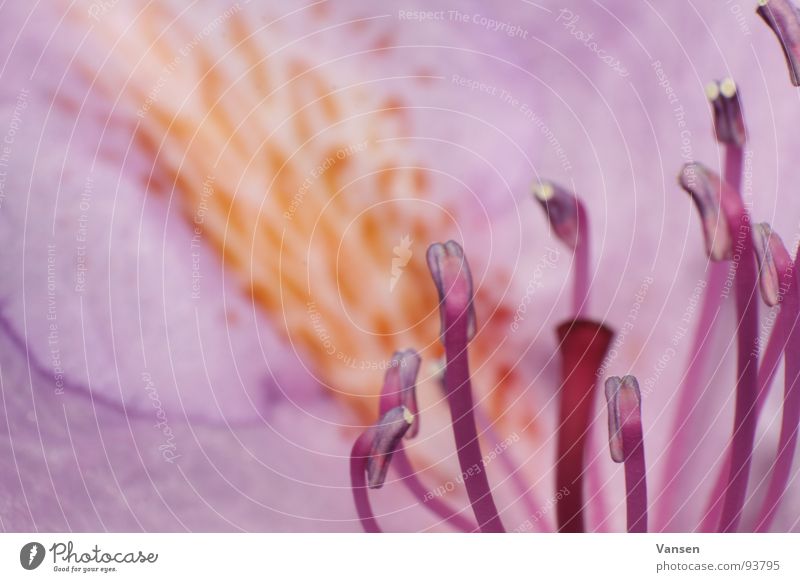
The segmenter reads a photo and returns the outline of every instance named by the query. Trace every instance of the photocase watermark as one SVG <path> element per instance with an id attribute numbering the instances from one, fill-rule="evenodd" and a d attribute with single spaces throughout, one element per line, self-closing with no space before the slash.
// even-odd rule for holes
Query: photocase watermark
<path id="1" fill-rule="evenodd" d="M 46 307 L 47 333 L 47 340 L 53 377 L 55 386 L 54 393 L 58 395 L 64 395 L 64 373 L 61 356 L 57 308 L 57 276 L 56 245 L 48 242 L 47 249 L 47 303 Z"/>
<path id="2" fill-rule="evenodd" d="M 629 311 L 624 324 L 620 327 L 610 348 L 602 362 L 597 372 L 597 377 L 602 379 L 606 375 L 608 368 L 617 358 L 620 350 L 624 345 L 628 334 L 633 330 L 641 309 L 650 287 L 654 282 L 653 278 L 648 276 L 643 281 L 634 297 L 634 303 Z"/>
<path id="3" fill-rule="evenodd" d="M 476 25 L 491 32 L 504 34 L 509 37 L 515 38 L 528 39 L 529 31 L 518 25 L 505 21 L 490 18 L 479 13 L 469 13 L 456 10 L 440 10 L 436 11 L 414 10 L 398 10 L 398 20 L 421 22 L 430 21 L 443 21 Z"/>
<path id="4" fill-rule="evenodd" d="M 560 489 L 552 496 L 548 500 L 536 513 L 512 531 L 515 533 L 523 533 L 529 531 L 533 528 L 534 524 L 539 522 L 543 517 L 552 511 L 556 504 L 570 494 L 570 491 L 566 485 Z"/>
<path id="5" fill-rule="evenodd" d="M 6 189 L 7 173 L 12 154 L 12 148 L 21 125 L 24 111 L 27 107 L 30 94 L 28 88 L 23 88 L 18 92 L 16 103 L 12 113 L 8 128 L 0 145 L 0 210 L 6 198 Z"/>
<path id="6" fill-rule="evenodd" d="M 214 186 L 215 178 L 212 174 L 204 179 L 200 200 L 194 214 L 193 221 L 194 225 L 190 245 L 192 266 L 191 271 L 191 298 L 198 301 L 200 297 L 201 281 L 202 277 L 201 270 L 201 255 L 200 251 L 206 214 L 208 213 L 208 199 L 214 195 Z"/>
<path id="7" fill-rule="evenodd" d="M 98 22 L 99 22 L 101 17 L 107 13 L 117 5 L 120 0 L 100 0 L 92 3 L 88 9 L 88 16 Z"/>
<path id="8" fill-rule="evenodd" d="M 398 246 L 393 247 L 393 256 L 391 264 L 390 292 L 393 292 L 412 256 L 411 246 L 412 242 L 408 234 L 400 239 Z"/>
<path id="9" fill-rule="evenodd" d="M 608 53 L 605 49 L 601 48 L 596 40 L 593 32 L 588 33 L 578 28 L 577 25 L 580 21 L 580 15 L 576 15 L 570 9 L 562 8 L 557 14 L 556 19 L 556 23 L 560 23 L 574 38 L 580 42 L 596 55 L 599 60 L 607 65 L 616 73 L 622 77 L 627 77 L 631 74 L 618 58 Z"/>
<path id="10" fill-rule="evenodd" d="M 194 35 L 190 41 L 181 47 L 171 61 L 162 68 L 161 74 L 149 92 L 144 102 L 137 112 L 138 117 L 143 118 L 152 106 L 158 102 L 160 94 L 169 79 L 177 68 L 201 42 L 207 38 L 218 28 L 234 15 L 242 10 L 242 4 L 248 4 L 249 0 L 242 3 L 238 2 L 220 14 Z"/>
<path id="11" fill-rule="evenodd" d="M 124 567 L 139 567 L 134 564 L 152 564 L 158 561 L 159 553 L 145 552 L 140 550 L 130 551 L 106 551 L 96 544 L 90 548 L 77 548 L 70 539 L 67 543 L 61 542 L 53 543 L 47 551 L 52 558 L 53 571 L 71 574 L 116 573 Z M 45 549 L 41 544 L 36 543 L 37 547 L 37 560 L 44 560 Z M 23 549 L 24 550 L 31 544 L 27 544 Z"/>
<path id="12" fill-rule="evenodd" d="M 159 429 L 165 440 L 158 448 L 163 458 L 166 462 L 173 463 L 183 455 L 177 453 L 177 447 L 175 441 L 175 436 L 169 424 L 165 410 L 163 408 L 157 389 L 150 373 L 146 371 L 141 373 L 141 378 L 144 383 L 144 388 L 148 395 L 156 412 L 156 417 L 158 421 L 153 427 Z"/>
<path id="13" fill-rule="evenodd" d="M 357 153 L 365 151 L 369 144 L 369 140 L 339 148 L 333 155 L 327 157 L 308 173 L 291 200 L 289 207 L 284 213 L 284 218 L 291 221 L 300 207 L 303 203 L 312 185 L 328 171 L 338 163 Z"/>
<path id="14" fill-rule="evenodd" d="M 531 302 L 537 290 L 544 286 L 542 281 L 545 269 L 555 269 L 560 253 L 557 249 L 553 249 L 549 247 L 545 247 L 547 254 L 542 256 L 537 263 L 534 269 L 533 274 L 527 285 L 525 295 L 524 295 L 515 311 L 513 320 L 510 326 L 512 332 L 518 331 L 519 325 L 524 319 L 527 312 L 527 307 Z"/>
<path id="15" fill-rule="evenodd" d="M 454 480 L 450 480 L 434 489 L 428 490 L 423 498 L 423 502 L 428 502 L 435 498 L 441 497 L 450 492 L 454 491 L 457 485 L 463 484 L 466 479 L 482 472 L 480 464 L 476 463 L 460 473 Z M 513 444 L 520 440 L 520 436 L 516 432 L 498 443 L 487 453 L 482 457 L 482 463 L 485 468 L 488 465 L 502 454 Z"/>
<path id="16" fill-rule="evenodd" d="M 76 293 L 81 294 L 85 291 L 88 268 L 87 263 L 88 249 L 87 245 L 88 235 L 89 212 L 94 190 L 94 181 L 91 175 L 86 179 L 82 193 L 79 202 L 79 210 L 78 225 L 75 236 L 76 246 L 74 289 Z"/>

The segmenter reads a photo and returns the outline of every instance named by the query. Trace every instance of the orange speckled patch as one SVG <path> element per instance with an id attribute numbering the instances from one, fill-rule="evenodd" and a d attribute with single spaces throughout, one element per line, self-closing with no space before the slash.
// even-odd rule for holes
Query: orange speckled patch
<path id="1" fill-rule="evenodd" d="M 394 350 L 414 346 L 427 358 L 440 357 L 437 297 L 424 260 L 428 244 L 450 237 L 457 231 L 446 211 L 426 202 L 432 184 L 421 160 L 400 140 L 411 133 L 408 104 L 402 96 L 383 92 L 379 84 L 345 84 L 337 74 L 336 64 L 318 63 L 282 38 L 279 29 L 250 22 L 243 12 L 231 11 L 191 23 L 178 16 L 180 8 L 148 8 L 136 14 L 119 5 L 109 12 L 97 33 L 113 51 L 113 64 L 96 74 L 139 115 L 138 138 L 152 152 L 153 160 L 172 177 L 184 213 L 190 221 L 205 207 L 202 237 L 219 250 L 227 267 L 238 275 L 245 289 L 287 338 L 311 363 L 321 381 L 372 417 L 385 366 Z M 478 384 L 486 391 L 514 383 L 514 354 L 498 354 L 495 363 L 483 366 Z M 496 348 L 510 320 L 508 309 L 494 316 L 503 321 L 501 332 L 481 331 L 471 352 L 477 366 Z M 479 288 L 477 300 L 496 306 L 499 302 Z M 320 3 L 312 10 L 321 19 L 329 7 Z M 381 36 L 376 42 L 381 47 L 390 46 L 391 38 Z M 408 257 L 397 247 L 408 238 Z M 197 31 L 209 31 L 198 42 Z"/>

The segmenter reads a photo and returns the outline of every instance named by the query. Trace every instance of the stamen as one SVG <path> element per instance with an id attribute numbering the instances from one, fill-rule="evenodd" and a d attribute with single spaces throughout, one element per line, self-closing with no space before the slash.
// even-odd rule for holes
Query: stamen
<path id="1" fill-rule="evenodd" d="M 588 215 L 583 205 L 578 197 L 562 187 L 551 182 L 541 182 L 533 184 L 532 193 L 544 210 L 552 229 L 558 238 L 568 247 L 574 251 L 574 261 L 573 274 L 574 278 L 573 297 L 573 313 L 575 317 L 580 317 L 589 309 L 589 268 L 590 259 Z"/>
<path id="2" fill-rule="evenodd" d="M 722 144 L 742 147 L 746 140 L 746 130 L 739 96 L 736 84 L 731 78 L 727 78 L 720 82 L 714 81 L 708 84 L 706 88 L 706 94 L 712 107 L 714 120 L 714 129 L 717 140 Z"/>
<path id="3" fill-rule="evenodd" d="M 781 285 L 778 265 L 776 265 L 776 255 L 785 261 L 789 260 L 788 254 L 782 241 L 778 235 L 774 233 L 768 223 L 760 223 L 755 225 L 754 247 L 759 271 L 759 283 L 763 300 L 770 307 L 776 306 L 782 298 Z"/>
<path id="4" fill-rule="evenodd" d="M 382 416 L 377 424 L 364 431 L 355 442 L 351 451 L 350 467 L 351 485 L 357 512 L 363 528 L 367 533 L 380 533 L 381 530 L 373 514 L 367 490 L 382 488 L 392 455 L 398 444 L 413 422 L 413 417 L 405 407 L 395 407 Z"/>
<path id="5" fill-rule="evenodd" d="M 667 481 L 661 496 L 663 500 L 657 518 L 663 528 L 679 518 L 681 511 L 672 510 L 675 499 L 683 493 L 687 472 L 683 470 L 692 459 L 687 453 L 696 409 L 696 395 L 703 381 L 704 366 L 709 356 L 711 344 L 707 340 L 713 330 L 720 309 L 728 268 L 722 261 L 732 255 L 732 245 L 718 193 L 712 190 L 694 190 L 693 183 L 698 180 L 693 170 L 685 167 L 680 179 L 682 186 L 692 195 L 701 217 L 707 254 L 714 261 L 710 264 L 706 280 L 706 289 L 692 345 L 691 357 L 678 392 L 678 405 L 674 423 L 672 445 L 669 449 L 664 467 L 667 474 Z M 735 191 L 739 190 L 743 168 L 742 149 L 746 136 L 742 112 L 735 83 L 729 78 L 721 83 L 713 82 L 706 87 L 706 94 L 714 109 L 714 125 L 717 139 L 725 145 L 725 180 Z"/>
<path id="6" fill-rule="evenodd" d="M 757 421 L 756 406 L 758 391 L 758 303 L 754 297 L 758 285 L 752 238 L 750 231 L 749 217 L 744 208 L 740 195 L 707 168 L 695 162 L 684 166 L 681 173 L 681 183 L 687 191 L 695 197 L 697 192 L 705 192 L 704 197 L 718 197 L 728 226 L 731 241 L 736 238 L 736 252 L 733 256 L 735 268 L 735 295 L 738 319 L 737 338 L 737 377 L 735 417 L 731 446 L 731 462 L 720 527 L 724 532 L 735 531 L 739 522 L 745 497 L 750 468 Z M 686 175 L 691 175 L 693 180 L 685 180 Z"/>
<path id="7" fill-rule="evenodd" d="M 425 507 L 454 528 L 462 532 L 473 532 L 477 530 L 477 525 L 462 515 L 443 500 L 435 496 L 431 496 L 430 492 L 419 479 L 408 457 L 402 443 L 395 452 L 394 463 L 398 475 L 403 483 L 415 497 L 421 506 Z"/>
<path id="8" fill-rule="evenodd" d="M 680 185 L 692 198 L 699 212 L 702 224 L 706 250 L 709 257 L 715 261 L 729 260 L 733 253 L 733 245 L 727 222 L 721 210 L 722 201 L 720 199 L 719 188 L 713 188 L 708 181 L 697 175 L 696 164 L 685 164 L 679 178 Z"/>
<path id="9" fill-rule="evenodd" d="M 444 244 L 436 243 L 428 247 L 427 258 L 429 269 L 439 292 L 443 342 L 446 356 L 445 389 L 450 410 L 459 460 L 467 493 L 480 528 L 484 532 L 505 532 L 493 499 L 486 474 L 475 424 L 468 359 L 467 346 L 475 327 L 475 317 L 472 302 L 472 282 L 469 268 L 460 246 L 453 240 Z"/>
<path id="10" fill-rule="evenodd" d="M 772 468 L 772 475 L 766 496 L 763 503 L 756 531 L 763 532 L 769 529 L 784 495 L 788 484 L 798 438 L 798 430 L 800 426 L 800 360 L 797 356 L 800 351 L 800 298 L 800 283 L 795 267 L 800 257 L 800 252 L 792 265 L 785 270 L 785 274 L 791 279 L 788 289 L 783 297 L 780 315 L 785 315 L 788 336 L 785 344 L 784 361 L 785 365 L 784 396 L 781 429 L 778 444 L 778 453 Z"/>
<path id="11" fill-rule="evenodd" d="M 562 382 L 559 395 L 559 424 L 557 437 L 556 490 L 570 492 L 557 504 L 557 516 L 560 532 L 585 532 L 583 479 L 584 475 L 584 453 L 596 391 L 597 372 L 613 337 L 613 332 L 604 325 L 590 320 L 580 319 L 561 324 L 557 329 L 562 360 Z"/>
<path id="12" fill-rule="evenodd" d="M 411 439 L 419 433 L 419 412 L 416 393 L 416 382 L 421 362 L 419 354 L 413 349 L 401 350 L 393 354 L 389 367 L 386 372 L 380 398 L 379 413 L 381 415 L 398 406 L 404 406 L 412 415 L 414 419 L 411 427 L 407 432 L 404 438 Z"/>
<path id="13" fill-rule="evenodd" d="M 618 463 L 624 463 L 625 468 L 627 512 L 627 528 L 629 533 L 643 533 L 647 531 L 647 500 L 646 473 L 641 416 L 641 396 L 637 380 L 634 376 L 629 375 L 622 377 L 609 377 L 605 384 L 605 393 L 608 406 L 609 442 L 612 459 Z"/>
<path id="14" fill-rule="evenodd" d="M 760 271 L 762 294 L 765 298 L 765 302 L 770 303 L 766 296 L 773 297 L 773 292 L 765 294 L 763 287 L 764 265 L 769 263 L 776 273 L 775 296 L 775 305 L 781 304 L 793 283 L 794 264 L 780 237 L 775 233 L 767 223 L 763 223 L 755 225 L 756 233 L 754 241 Z M 791 310 L 782 307 L 775 320 L 758 372 L 758 391 L 755 414 L 757 420 L 767 398 L 785 348 L 791 323 L 789 319 L 794 319 L 795 315 Z M 727 474 L 730 469 L 730 460 L 728 456 L 713 488 L 709 504 L 702 521 L 700 531 L 710 531 L 719 520 Z M 769 258 L 764 257 L 768 251 Z M 764 245 L 764 238 L 768 239 Z"/>
<path id="15" fill-rule="evenodd" d="M 427 252 L 427 263 L 438 292 L 440 304 L 440 318 L 443 343 L 447 329 L 446 322 L 458 319 L 462 311 L 466 311 L 467 342 L 474 337 L 476 329 L 476 320 L 473 303 L 473 294 L 471 273 L 468 264 L 463 255 L 463 249 L 453 240 L 443 243 L 436 243 L 430 246 Z"/>
<path id="16" fill-rule="evenodd" d="M 370 489 L 378 489 L 383 486 L 392 456 L 402 438 L 410 428 L 413 423 L 413 416 L 408 409 L 403 406 L 399 406 L 390 410 L 382 416 L 375 426 L 375 432 L 370 454 L 366 464 L 368 483 Z"/>
<path id="17" fill-rule="evenodd" d="M 351 450 L 350 465 L 351 486 L 355 505 L 363 530 L 368 533 L 378 533 L 382 532 L 374 516 L 369 499 L 366 476 L 367 462 L 371 454 L 372 443 L 375 435 L 374 427 L 369 427 L 356 440 Z"/>
<path id="18" fill-rule="evenodd" d="M 499 456 L 499 460 L 510 479 L 526 509 L 531 516 L 540 513 L 544 503 L 538 499 L 536 493 L 526 482 L 522 473 L 516 465 L 508 450 Z M 494 428 L 492 422 L 482 410 L 476 407 L 475 412 L 477 425 L 490 444 L 497 444 L 504 441 Z M 444 380 L 445 364 L 441 360 L 436 366 L 433 373 L 437 380 L 441 389 L 445 392 Z M 553 528 L 549 521 L 549 516 L 545 514 L 534 522 L 544 531 L 548 531 Z"/>
<path id="19" fill-rule="evenodd" d="M 776 318 L 759 370 L 759 391 L 757 403 L 757 416 L 762 409 L 770 388 L 782 354 L 786 348 L 789 332 L 794 327 L 795 314 L 790 306 L 782 306 Z M 795 265 L 780 237 L 771 228 L 766 222 L 755 226 L 759 234 L 769 233 L 769 240 L 766 246 L 769 250 L 771 263 L 775 270 L 779 284 L 775 285 L 775 305 L 782 304 L 784 300 L 793 290 Z M 759 240 L 756 244 L 756 252 L 759 253 Z M 762 296 L 763 294 L 763 268 L 761 268 L 762 274 Z M 764 258 L 759 258 L 759 265 L 763 262 Z M 774 293 L 770 292 L 771 298 Z M 761 237 L 757 236 L 756 241 Z"/>
<path id="20" fill-rule="evenodd" d="M 523 474 L 513 459 L 512 451 L 506 450 L 499 457 L 499 461 L 510 480 L 530 517 L 537 514 L 542 514 L 541 509 L 545 504 L 537 496 L 535 491 L 526 481 Z M 494 444 L 496 446 L 504 441 L 487 416 L 477 409 L 476 413 L 478 424 L 490 445 Z M 545 514 L 534 522 L 541 530 L 547 531 L 553 528 L 549 522 L 549 516 Z"/>
<path id="21" fill-rule="evenodd" d="M 758 0 L 759 5 L 756 12 L 772 30 L 780 42 L 789 68 L 791 82 L 795 86 L 800 86 L 800 10 L 789 0 Z"/>
<path id="22" fill-rule="evenodd" d="M 398 406 L 405 406 L 414 418 L 412 425 L 405 435 L 406 440 L 415 437 L 419 430 L 419 417 L 416 393 L 416 382 L 421 363 L 419 355 L 413 348 L 393 353 L 390 366 L 386 373 L 380 398 L 379 411 L 381 415 Z M 402 483 L 417 499 L 420 504 L 460 531 L 474 531 L 477 527 L 440 499 L 430 496 L 414 470 L 402 444 L 397 447 L 393 458 L 396 469 Z"/>
<path id="23" fill-rule="evenodd" d="M 726 262 L 710 262 L 705 292 L 690 352 L 691 356 L 679 390 L 677 410 L 672 431 L 673 435 L 664 465 L 666 483 L 660 497 L 662 501 L 657 506 L 656 528 L 660 530 L 669 529 L 671 524 L 678 521 L 683 512 L 680 508 L 684 505 L 675 502 L 686 494 L 687 487 L 686 483 L 692 461 L 691 451 L 692 429 L 701 419 L 702 412 L 696 407 L 697 397 L 701 390 L 707 375 L 706 361 L 710 358 L 712 345 L 710 338 L 719 314 L 728 268 Z M 678 528 L 687 527 L 679 523 Z"/>

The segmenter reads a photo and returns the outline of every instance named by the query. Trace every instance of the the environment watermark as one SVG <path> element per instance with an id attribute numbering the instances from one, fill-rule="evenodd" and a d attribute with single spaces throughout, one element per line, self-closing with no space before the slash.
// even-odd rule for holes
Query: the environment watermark
<path id="1" fill-rule="evenodd" d="M 726 279 L 722 286 L 721 297 L 726 300 L 729 297 L 735 281 L 737 273 L 739 269 L 746 244 L 752 237 L 752 230 L 750 220 L 753 208 L 753 204 L 751 200 L 744 199 L 743 204 L 744 210 L 741 215 L 739 224 L 737 230 L 737 235 L 732 254 Z"/>
<path id="2" fill-rule="evenodd" d="M 242 2 L 237 2 L 209 22 L 193 36 L 191 40 L 182 46 L 170 62 L 163 67 L 160 75 L 148 93 L 144 102 L 137 111 L 137 116 L 143 118 L 154 104 L 158 102 L 162 91 L 175 71 L 197 46 L 234 15 L 241 11 L 243 4 L 248 4 L 250 0 Z M 112 4 L 105 12 L 113 6 Z"/>
<path id="3" fill-rule="evenodd" d="M 452 83 L 470 90 L 480 92 L 495 97 L 504 104 L 519 112 L 523 119 L 530 123 L 545 139 L 565 172 L 571 172 L 572 164 L 564 148 L 552 129 L 548 126 L 538 113 L 534 111 L 532 107 L 507 90 L 479 80 L 461 76 L 457 74 L 453 74 L 450 79 Z"/>
<path id="4" fill-rule="evenodd" d="M 48 242 L 47 249 L 47 275 L 46 282 L 47 300 L 46 309 L 47 331 L 47 342 L 55 387 L 54 394 L 59 395 L 64 395 L 64 373 L 61 356 L 57 306 L 57 272 L 56 245 Z"/>

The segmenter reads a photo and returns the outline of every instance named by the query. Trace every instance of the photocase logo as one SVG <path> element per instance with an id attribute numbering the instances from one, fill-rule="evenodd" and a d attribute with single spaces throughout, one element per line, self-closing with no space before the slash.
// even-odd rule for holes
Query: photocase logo
<path id="1" fill-rule="evenodd" d="M 33 570 L 40 566 L 45 557 L 45 549 L 43 545 L 37 542 L 29 542 L 23 546 L 20 552 L 20 562 L 23 568 L 27 570 Z"/>
<path id="2" fill-rule="evenodd" d="M 403 269 L 406 267 L 412 256 L 412 252 L 410 248 L 412 243 L 410 239 L 409 235 L 404 235 L 401 239 L 399 244 L 393 248 L 393 252 L 394 256 L 392 260 L 390 286 L 390 292 L 393 292 L 395 287 L 403 273 Z"/>

